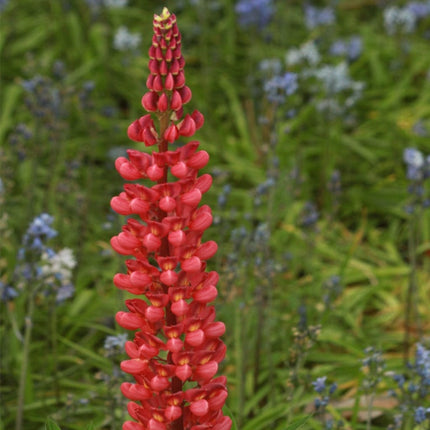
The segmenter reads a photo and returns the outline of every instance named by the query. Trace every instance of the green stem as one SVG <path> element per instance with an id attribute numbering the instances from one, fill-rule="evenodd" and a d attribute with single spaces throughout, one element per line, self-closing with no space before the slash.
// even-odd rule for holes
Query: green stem
<path id="1" fill-rule="evenodd" d="M 159 123 L 159 136 L 158 149 L 160 153 L 168 151 L 168 142 L 163 137 L 165 131 L 169 125 L 171 111 L 167 111 L 158 115 Z M 174 393 L 182 391 L 183 385 L 181 380 L 177 377 L 173 375 L 171 383 L 171 391 Z M 174 325 L 177 323 L 176 316 L 171 312 L 170 302 L 166 308 L 166 322 L 168 326 Z M 167 238 L 163 238 L 160 251 L 160 255 L 165 256 L 169 256 L 170 254 L 169 244 Z M 171 430 L 184 430 L 183 419 L 183 414 L 181 417 L 171 423 Z M 157 181 L 160 184 L 167 183 L 168 177 L 168 166 L 165 165 L 163 177 Z M 160 210 L 159 217 L 160 223 L 165 216 L 164 212 Z M 163 285 L 163 288 L 166 294 L 168 291 L 168 287 Z M 170 354 L 168 360 L 169 364 L 173 364 Z"/>
<path id="2" fill-rule="evenodd" d="M 406 297 L 405 322 L 404 323 L 404 361 L 406 365 L 409 359 L 410 337 L 410 330 L 414 314 L 413 308 L 414 306 L 414 300 L 416 295 L 417 289 L 416 270 L 417 266 L 416 255 L 416 240 L 417 220 L 417 216 L 414 212 L 410 219 L 409 225 L 408 248 L 410 270 L 408 286 Z"/>
<path id="3" fill-rule="evenodd" d="M 26 315 L 25 320 L 25 329 L 24 336 L 23 353 L 19 385 L 18 393 L 18 397 L 15 430 L 23 430 L 24 402 L 25 390 L 27 375 L 29 361 L 29 357 L 31 338 L 33 322 L 32 322 L 34 311 L 34 294 L 31 293 L 29 297 L 27 317 Z"/>
<path id="4" fill-rule="evenodd" d="M 367 407 L 367 419 L 366 430 L 371 430 L 371 416 L 374 398 L 374 392 L 371 394 L 369 394 L 369 399 Z"/>
<path id="5" fill-rule="evenodd" d="M 52 371 L 53 375 L 55 395 L 57 404 L 58 406 L 60 403 L 60 391 L 58 373 L 58 362 L 57 327 L 57 309 L 55 303 L 51 303 L 50 321 L 51 341 L 53 367 Z"/>

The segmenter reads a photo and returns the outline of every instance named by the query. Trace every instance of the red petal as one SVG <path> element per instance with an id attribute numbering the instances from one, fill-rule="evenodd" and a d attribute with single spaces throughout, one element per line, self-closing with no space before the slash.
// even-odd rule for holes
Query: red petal
<path id="1" fill-rule="evenodd" d="M 144 322 L 143 318 L 136 314 L 129 312 L 125 312 L 121 311 L 117 313 L 115 318 L 118 324 L 122 327 L 128 330 L 135 330 L 143 326 Z"/>
<path id="2" fill-rule="evenodd" d="M 119 214 L 124 215 L 129 215 L 131 212 L 130 205 L 128 201 L 125 199 L 117 196 L 112 198 L 110 203 L 113 210 Z"/>
<path id="3" fill-rule="evenodd" d="M 183 382 L 187 380 L 191 375 L 192 374 L 192 370 L 190 366 L 187 364 L 178 366 L 177 367 L 175 371 L 175 375 Z"/>
<path id="4" fill-rule="evenodd" d="M 157 108 L 158 97 L 156 93 L 152 91 L 150 91 L 145 94 L 142 98 L 142 105 L 147 111 L 152 112 L 156 112 Z"/>
<path id="5" fill-rule="evenodd" d="M 143 372 L 147 367 L 148 366 L 146 361 L 138 359 L 129 359 L 131 360 L 126 360 L 122 361 L 120 365 L 121 369 L 122 370 L 127 373 L 134 374 Z"/>
<path id="6" fill-rule="evenodd" d="M 195 331 L 187 333 L 185 338 L 185 342 L 194 347 L 199 346 L 203 343 L 205 339 L 205 335 L 203 331 L 204 330 L 199 329 L 195 330 Z"/>
<path id="7" fill-rule="evenodd" d="M 187 165 L 192 168 L 199 169 L 203 168 L 208 163 L 209 159 L 209 155 L 206 151 L 202 150 L 201 150 L 190 157 L 187 161 Z"/>
<path id="8" fill-rule="evenodd" d="M 190 411 L 191 411 L 193 415 L 200 417 L 201 417 L 207 414 L 209 410 L 209 405 L 206 399 L 201 399 L 191 403 L 190 407 Z"/>
<path id="9" fill-rule="evenodd" d="M 191 115 L 196 125 L 196 129 L 198 129 L 202 127 L 204 123 L 204 117 L 202 113 L 195 109 Z"/>

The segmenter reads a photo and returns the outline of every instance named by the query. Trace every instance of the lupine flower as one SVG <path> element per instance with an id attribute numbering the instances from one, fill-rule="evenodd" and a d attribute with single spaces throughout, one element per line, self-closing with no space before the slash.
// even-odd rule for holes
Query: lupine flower
<path id="1" fill-rule="evenodd" d="M 140 45 L 141 41 L 141 36 L 137 33 L 131 33 L 125 26 L 121 26 L 115 33 L 114 40 L 113 44 L 114 48 L 120 51 L 134 50 Z"/>
<path id="2" fill-rule="evenodd" d="M 236 12 L 238 15 L 239 24 L 243 27 L 254 26 L 261 28 L 265 27 L 269 23 L 274 11 L 273 0 L 239 0 L 235 7 Z"/>
<path id="3" fill-rule="evenodd" d="M 328 7 L 322 8 L 318 8 L 311 5 L 307 4 L 304 9 L 305 9 L 305 17 L 306 25 L 308 29 L 312 29 L 318 26 L 323 25 L 328 25 L 332 24 L 335 20 L 335 16 L 333 8 Z"/>
<path id="4" fill-rule="evenodd" d="M 190 138 L 203 124 L 203 115 L 196 110 L 191 114 L 184 114 L 183 107 L 191 98 L 191 90 L 185 84 L 184 59 L 181 53 L 181 38 L 175 16 L 164 7 L 162 14 L 154 16 L 152 45 L 149 50 L 149 76 L 146 83 L 149 90 L 142 98 L 142 105 L 150 113 L 134 121 L 128 128 L 128 137 L 149 146 L 157 145 L 159 152 L 147 153 L 129 149 L 127 158 L 119 157 L 114 164 L 123 179 L 131 181 L 146 179 L 155 183 L 152 187 L 134 183 L 126 184 L 122 193 L 111 200 L 111 207 L 120 214 L 137 216 L 128 220 L 121 233 L 111 239 L 112 248 L 120 254 L 134 256 L 126 261 L 127 273 L 114 275 L 114 284 L 119 288 L 142 297 L 126 300 L 127 312 L 117 312 L 116 319 L 119 325 L 128 330 L 137 330 L 133 341 L 126 341 L 125 348 L 129 358 L 121 363 L 121 370 L 134 376 L 135 383 L 123 382 L 121 392 L 129 399 L 128 411 L 134 420 L 123 424 L 123 430 L 181 430 L 202 429 L 229 430 L 232 424 L 231 419 L 223 415 L 222 410 L 227 394 L 225 377 L 216 377 L 218 366 L 225 356 L 226 348 L 220 337 L 225 331 L 224 323 L 215 321 L 215 308 L 209 304 L 217 295 L 218 273 L 206 271 L 206 261 L 216 253 L 217 245 L 214 241 L 202 242 L 202 235 L 212 222 L 212 214 L 209 205 L 198 206 L 203 194 L 211 188 L 212 178 L 209 174 L 198 175 L 199 170 L 207 164 L 209 156 L 205 150 L 198 150 L 199 142 L 191 141 L 176 150 L 169 150 L 167 146 L 181 136 Z M 158 127 L 151 114 L 158 118 Z M 168 176 L 177 179 L 169 183 Z"/>

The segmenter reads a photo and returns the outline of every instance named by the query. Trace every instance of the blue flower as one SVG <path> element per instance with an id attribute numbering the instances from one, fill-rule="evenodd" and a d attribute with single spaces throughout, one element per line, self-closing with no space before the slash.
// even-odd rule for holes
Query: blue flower
<path id="1" fill-rule="evenodd" d="M 305 17 L 306 25 L 308 29 L 312 29 L 320 25 L 328 25 L 332 24 L 335 20 L 335 15 L 333 9 L 329 7 L 323 8 L 318 8 L 311 5 L 305 5 Z"/>
<path id="2" fill-rule="evenodd" d="M 408 166 L 412 166 L 416 168 L 421 168 L 424 164 L 424 158 L 422 153 L 418 150 L 414 148 L 406 148 L 403 154 L 403 158 L 405 162 Z"/>
<path id="3" fill-rule="evenodd" d="M 238 15 L 239 24 L 243 27 L 256 26 L 260 28 L 264 28 L 270 21 L 272 17 L 274 10 L 273 4 L 272 0 L 240 0 L 235 7 L 236 12 Z"/>
<path id="4" fill-rule="evenodd" d="M 312 384 L 313 385 L 315 390 L 318 393 L 323 393 L 326 387 L 326 381 L 327 377 L 325 375 L 324 377 L 320 377 L 315 380 L 317 381 L 313 381 Z"/>
<path id="5" fill-rule="evenodd" d="M 1 281 L 0 282 L 0 299 L 5 302 L 6 302 L 13 300 L 16 296 L 17 298 L 18 294 L 16 290 L 11 286 L 6 284 Z"/>
<path id="6" fill-rule="evenodd" d="M 297 78 L 297 74 L 288 72 L 283 75 L 274 77 L 265 82 L 264 86 L 264 90 L 267 96 L 268 100 L 279 105 L 285 101 L 286 97 L 295 93 L 298 87 Z"/>
<path id="7" fill-rule="evenodd" d="M 415 409 L 414 416 L 415 423 L 420 424 L 424 422 L 427 418 L 427 414 L 430 413 L 430 408 L 425 409 L 424 407 L 420 406 Z"/>
<path id="8" fill-rule="evenodd" d="M 405 7 L 406 10 L 410 12 L 414 15 L 416 19 L 421 19 L 427 17 L 430 13 L 430 1 L 426 1 L 428 2 L 412 2 L 408 3 Z"/>
<path id="9" fill-rule="evenodd" d="M 346 56 L 351 62 L 357 60 L 361 54 L 362 50 L 362 42 L 361 37 L 357 36 L 353 36 L 347 41 L 341 39 L 337 41 L 332 44 L 329 51 L 331 55 L 338 56 Z"/>

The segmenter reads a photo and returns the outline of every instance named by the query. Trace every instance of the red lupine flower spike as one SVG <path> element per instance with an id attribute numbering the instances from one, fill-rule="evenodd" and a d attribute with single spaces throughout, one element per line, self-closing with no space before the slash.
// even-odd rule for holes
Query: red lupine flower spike
<path id="1" fill-rule="evenodd" d="M 184 116 L 183 105 L 191 100 L 191 90 L 185 85 L 184 60 L 181 51 L 181 38 L 174 15 L 165 8 L 160 16 L 154 15 L 152 45 L 149 50 L 149 76 L 146 82 L 148 91 L 142 98 L 142 105 L 149 113 L 134 121 L 128 128 L 128 135 L 131 140 L 158 147 L 158 152 L 147 153 L 128 149 L 128 159 L 120 156 L 114 164 L 123 179 L 132 181 L 141 179 L 156 182 L 152 184 L 126 184 L 122 193 L 111 199 L 111 207 L 120 215 L 138 215 L 140 220 L 130 218 L 119 234 L 111 239 L 112 247 L 120 254 L 133 256 L 126 261 L 127 273 L 115 274 L 113 281 L 116 287 L 142 297 L 126 300 L 127 312 L 117 312 L 116 320 L 124 329 L 137 330 L 133 341 L 126 342 L 125 349 L 129 358 L 121 362 L 121 370 L 134 376 L 135 383 L 125 382 L 121 385 L 121 391 L 129 400 L 128 411 L 133 420 L 124 423 L 123 430 L 229 430 L 232 424 L 230 418 L 223 415 L 222 408 L 227 397 L 226 378 L 215 376 L 220 362 L 224 359 L 226 348 L 220 337 L 225 333 L 225 324 L 215 320 L 215 308 L 209 305 L 217 296 L 218 273 L 206 271 L 206 261 L 216 253 L 217 245 L 214 241 L 202 242 L 202 234 L 211 225 L 213 219 L 210 207 L 206 205 L 199 206 L 202 196 L 212 186 L 212 177 L 208 174 L 199 175 L 199 170 L 209 162 L 209 155 L 205 150 L 198 150 L 199 142 L 192 141 L 175 150 L 169 150 L 167 146 L 180 136 L 191 137 L 204 123 L 203 115 L 196 110 Z M 154 124 L 153 116 L 158 119 L 159 125 Z M 168 183 L 169 174 L 175 179 Z"/>

